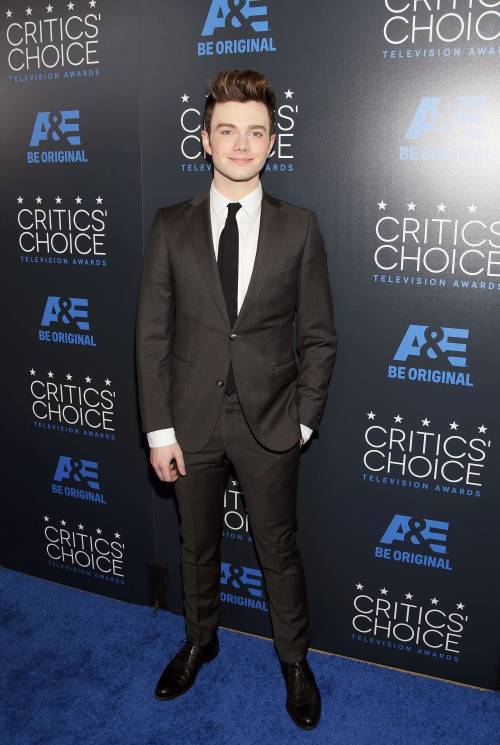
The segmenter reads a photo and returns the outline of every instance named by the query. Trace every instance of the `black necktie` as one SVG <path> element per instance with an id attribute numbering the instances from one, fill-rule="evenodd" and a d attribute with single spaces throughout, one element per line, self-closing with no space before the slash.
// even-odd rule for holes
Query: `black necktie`
<path id="1" fill-rule="evenodd" d="M 235 323 L 237 315 L 238 281 L 239 235 L 236 214 L 242 205 L 238 202 L 227 204 L 228 212 L 225 224 L 219 239 L 217 263 L 231 326 Z M 231 394 L 235 389 L 235 382 L 231 363 L 229 368 L 225 394 Z"/>

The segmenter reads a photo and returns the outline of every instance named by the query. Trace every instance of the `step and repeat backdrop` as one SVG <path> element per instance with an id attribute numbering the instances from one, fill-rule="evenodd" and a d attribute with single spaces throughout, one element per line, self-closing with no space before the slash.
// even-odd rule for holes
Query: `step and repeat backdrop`
<path id="1" fill-rule="evenodd" d="M 305 564 L 314 648 L 488 688 L 497 688 L 500 649 L 499 546 L 500 427 L 498 420 L 500 357 L 500 96 L 497 83 L 500 54 L 500 0 L 352 0 L 307 4 L 294 0 L 152 0 L 143 4 L 98 0 L 28 4 L 10 0 L 3 12 L 1 41 L 4 179 L 0 183 L 4 277 L 3 382 L 5 477 L 2 564 L 41 577 L 132 602 L 154 603 L 182 613 L 178 520 L 173 487 L 154 478 L 138 416 L 134 353 L 135 310 L 145 242 L 156 207 L 189 198 L 209 187 L 213 171 L 201 148 L 202 114 L 208 81 L 222 68 L 256 69 L 267 74 L 277 94 L 277 140 L 261 180 L 269 193 L 315 210 L 326 242 L 339 345 L 322 429 L 302 451 L 299 491 L 299 539 Z M 267 598 L 236 471 L 226 487 L 220 593 L 222 625 L 271 637 Z"/>

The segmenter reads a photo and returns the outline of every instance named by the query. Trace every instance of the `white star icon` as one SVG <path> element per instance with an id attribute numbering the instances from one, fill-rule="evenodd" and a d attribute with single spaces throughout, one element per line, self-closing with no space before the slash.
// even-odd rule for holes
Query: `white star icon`
<path id="1" fill-rule="evenodd" d="M 182 102 L 187 103 L 189 99 L 189 95 L 185 94 L 183 94 L 181 98 Z"/>
<path id="2" fill-rule="evenodd" d="M 422 426 L 428 427 L 431 422 L 428 418 L 423 418 L 425 419 L 421 420 Z"/>
<path id="3" fill-rule="evenodd" d="M 387 595 L 388 591 L 386 588 L 382 588 L 381 587 L 380 592 L 382 595 Z"/>
<path id="4" fill-rule="evenodd" d="M 49 378 L 53 378 L 54 376 L 54 375 L 53 371 L 49 371 L 47 374 Z"/>
<path id="5" fill-rule="evenodd" d="M 12 16 L 12 12 L 11 10 L 7 10 L 6 13 L 7 18 L 10 18 Z"/>
<path id="6" fill-rule="evenodd" d="M 445 206 L 442 202 L 438 205 L 437 206 L 438 212 L 445 212 L 446 208 L 446 204 Z"/>
<path id="7" fill-rule="evenodd" d="M 476 213 L 478 207 L 472 204 L 468 208 L 469 213 Z"/>
<path id="8" fill-rule="evenodd" d="M 24 203 L 23 202 L 23 198 L 20 196 L 17 197 L 17 202 L 20 204 Z"/>
<path id="9" fill-rule="evenodd" d="M 42 198 L 39 196 L 37 196 L 35 201 L 36 201 L 37 205 L 38 204 L 42 203 Z"/>
<path id="10" fill-rule="evenodd" d="M 72 2 L 70 2 L 67 6 L 69 10 L 73 10 L 74 6 L 74 3 Z"/>
<path id="11" fill-rule="evenodd" d="M 103 533 L 102 532 L 102 530 L 100 528 L 96 528 L 96 532 L 99 534 Z"/>
<path id="12" fill-rule="evenodd" d="M 72 380 L 72 375 L 69 373 L 66 374 L 66 379 L 68 380 Z"/>
<path id="13" fill-rule="evenodd" d="M 105 379 L 105 383 L 108 387 L 111 383 L 111 380 L 108 378 Z"/>
<path id="14" fill-rule="evenodd" d="M 84 528 L 83 524 L 79 523 L 81 524 L 77 524 L 79 525 L 77 526 L 79 530 L 83 530 Z"/>
<path id="15" fill-rule="evenodd" d="M 77 204 L 81 204 L 82 200 L 83 199 L 79 196 L 78 195 L 75 199 L 75 201 Z"/>
<path id="16" fill-rule="evenodd" d="M 367 413 L 368 419 L 373 420 L 375 419 L 376 415 L 376 414 L 371 411 Z"/>
<path id="17" fill-rule="evenodd" d="M 44 519 L 45 522 L 48 522 L 49 520 L 49 518 L 46 514 L 43 519 Z"/>
<path id="18" fill-rule="evenodd" d="M 102 204 L 103 200 L 104 199 L 100 196 L 99 195 L 96 199 L 96 203 L 98 204 Z"/>
<path id="19" fill-rule="evenodd" d="M 52 12 L 53 6 L 52 6 L 49 4 L 46 8 L 47 12 L 50 13 Z"/>
<path id="20" fill-rule="evenodd" d="M 60 522 L 62 526 L 65 526 L 66 524 L 66 522 L 63 518 Z"/>
<path id="21" fill-rule="evenodd" d="M 116 531 L 114 535 L 116 538 L 120 538 L 122 536 L 117 532 Z"/>
<path id="22" fill-rule="evenodd" d="M 356 589 L 361 590 L 365 589 L 364 588 L 364 585 L 360 583 L 357 583 L 356 585 Z"/>
<path id="23" fill-rule="evenodd" d="M 430 602 L 431 602 L 432 605 L 437 605 L 439 601 L 438 600 L 438 599 L 434 597 L 435 598 L 432 598 Z"/>
<path id="24" fill-rule="evenodd" d="M 377 203 L 378 205 L 379 210 L 385 210 L 387 205 L 387 203 L 386 202 L 382 200 L 381 202 Z"/>
<path id="25" fill-rule="evenodd" d="M 56 204 L 61 204 L 61 202 L 62 200 L 60 196 L 57 196 L 55 199 Z"/>
<path id="26" fill-rule="evenodd" d="M 451 424 L 450 422 L 450 429 L 455 430 L 457 430 L 459 426 L 454 420 Z"/>
<path id="27" fill-rule="evenodd" d="M 408 211 L 415 211 L 416 204 L 411 201 L 411 202 L 407 204 Z"/>
<path id="28" fill-rule="evenodd" d="M 91 382 L 91 378 L 88 376 L 86 377 L 85 378 L 85 382 L 89 383 Z"/>
<path id="29" fill-rule="evenodd" d="M 406 593 L 405 596 L 405 598 L 409 600 L 413 599 L 413 595 L 410 593 Z"/>
<path id="30" fill-rule="evenodd" d="M 30 374 L 33 375 L 35 375 L 35 371 L 32 367 L 30 370 Z"/>
<path id="31" fill-rule="evenodd" d="M 485 425 L 482 425 L 478 426 L 478 428 L 479 433 L 481 433 L 485 434 L 487 430 L 487 427 L 483 426 Z"/>
<path id="32" fill-rule="evenodd" d="M 93 8 L 95 7 L 96 0 L 90 0 L 89 3 L 90 7 Z"/>
<path id="33" fill-rule="evenodd" d="M 457 609 L 462 610 L 466 607 L 465 606 L 463 603 L 459 602 L 460 603 L 456 604 Z"/>
<path id="34" fill-rule="evenodd" d="M 32 13 L 32 9 L 28 6 L 27 10 L 26 8 L 26 13 L 27 15 L 31 15 Z"/>
<path id="35" fill-rule="evenodd" d="M 394 419 L 396 423 L 400 423 L 402 422 L 402 418 L 399 414 L 395 416 L 394 415 Z"/>
<path id="36" fill-rule="evenodd" d="M 292 99 L 293 95 L 294 92 L 289 89 L 286 91 L 284 91 L 284 92 L 286 99 Z"/>

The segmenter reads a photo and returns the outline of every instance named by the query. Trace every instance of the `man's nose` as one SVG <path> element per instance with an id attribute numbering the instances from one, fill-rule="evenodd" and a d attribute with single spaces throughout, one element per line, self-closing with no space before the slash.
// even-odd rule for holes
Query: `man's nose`
<path id="1" fill-rule="evenodd" d="M 235 145 L 235 149 L 238 150 L 245 150 L 248 148 L 248 144 L 247 139 L 245 135 L 238 135 L 236 139 Z"/>

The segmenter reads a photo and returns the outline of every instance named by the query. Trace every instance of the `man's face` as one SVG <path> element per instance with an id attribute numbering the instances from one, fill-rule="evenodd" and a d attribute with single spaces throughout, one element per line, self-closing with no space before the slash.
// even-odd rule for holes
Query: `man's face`
<path id="1" fill-rule="evenodd" d="M 249 181 L 259 173 L 271 151 L 275 140 L 275 134 L 269 136 L 270 126 L 268 111 L 266 105 L 259 101 L 216 103 L 213 110 L 210 128 L 210 137 L 205 130 L 201 131 L 204 150 L 212 157 L 214 168 L 223 176 L 232 181 Z"/>

